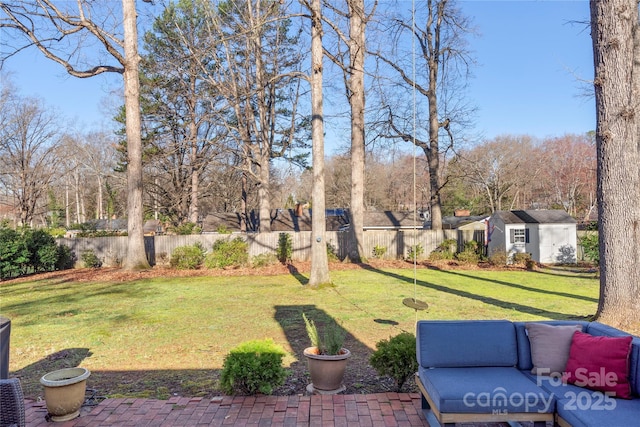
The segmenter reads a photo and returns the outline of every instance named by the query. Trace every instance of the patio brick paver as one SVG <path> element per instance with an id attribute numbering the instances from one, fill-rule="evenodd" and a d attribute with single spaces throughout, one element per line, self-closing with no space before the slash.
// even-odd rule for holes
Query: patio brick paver
<path id="1" fill-rule="evenodd" d="M 173 397 L 169 400 L 108 398 L 92 408 L 85 408 L 79 418 L 63 423 L 51 423 L 46 420 L 47 410 L 44 402 L 25 401 L 27 427 L 91 427 L 114 426 L 239 426 L 255 426 L 330 427 L 349 426 L 358 427 L 429 426 L 420 409 L 420 395 L 415 393 L 378 393 L 367 395 L 346 395 L 278 396 L 216 397 L 212 399 Z"/>

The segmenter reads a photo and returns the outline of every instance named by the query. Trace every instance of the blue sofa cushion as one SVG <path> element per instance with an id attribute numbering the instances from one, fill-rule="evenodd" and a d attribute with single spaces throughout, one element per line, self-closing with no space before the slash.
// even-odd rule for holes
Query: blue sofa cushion
<path id="1" fill-rule="evenodd" d="M 631 388 L 631 393 L 637 397 L 640 396 L 640 338 L 633 337 L 629 363 L 629 380 Z M 592 335 L 597 336 L 622 337 L 629 336 L 629 334 L 607 325 L 597 322 L 591 322 L 587 328 L 586 332 Z"/>
<path id="2" fill-rule="evenodd" d="M 582 389 L 581 393 L 566 399 L 558 399 L 556 406 L 556 410 L 559 416 L 569 423 L 573 427 L 590 427 L 594 426 L 621 427 L 637 426 L 640 421 L 640 400 L 636 398 L 632 400 L 617 399 L 604 396 L 603 393 L 586 389 Z"/>
<path id="3" fill-rule="evenodd" d="M 514 326 L 512 322 L 499 320 L 495 321 L 419 321 L 417 325 L 417 358 L 419 365 L 426 368 L 433 367 L 514 367 L 517 362 L 517 346 Z"/>
<path id="4" fill-rule="evenodd" d="M 553 395 L 558 399 L 569 399 L 577 395 L 577 394 L 585 391 L 589 393 L 601 393 L 596 391 L 590 390 L 571 384 L 563 383 L 561 377 L 555 376 L 552 377 L 548 376 L 539 376 L 532 374 L 528 371 L 522 371 L 525 376 L 527 377 L 538 386 L 548 393 Z"/>
<path id="5" fill-rule="evenodd" d="M 521 370 L 531 371 L 533 367 L 530 344 L 525 327 L 525 323 L 542 323 L 550 325 L 582 325 L 584 333 L 589 323 L 584 321 L 541 321 L 539 322 L 514 322 L 514 326 L 516 330 L 516 334 L 518 350 L 518 362 L 517 367 Z"/>
<path id="6" fill-rule="evenodd" d="M 553 413 L 555 409 L 555 398 L 540 388 L 515 367 L 437 368 L 427 369 L 420 366 L 418 373 L 421 381 L 437 409 L 444 413 L 541 413 Z"/>

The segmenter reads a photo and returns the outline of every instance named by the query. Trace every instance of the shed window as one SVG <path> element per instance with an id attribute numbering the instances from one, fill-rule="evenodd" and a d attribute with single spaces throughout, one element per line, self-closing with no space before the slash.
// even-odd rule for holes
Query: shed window
<path id="1" fill-rule="evenodd" d="M 510 243 L 520 244 L 529 243 L 529 230 L 524 228 L 520 228 L 522 229 L 511 229 L 510 232 Z"/>

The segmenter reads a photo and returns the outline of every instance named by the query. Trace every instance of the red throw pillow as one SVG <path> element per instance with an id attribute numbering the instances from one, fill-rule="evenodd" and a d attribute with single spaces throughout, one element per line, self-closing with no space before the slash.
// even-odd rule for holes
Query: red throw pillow
<path id="1" fill-rule="evenodd" d="M 612 397 L 631 399 L 630 384 L 628 378 L 629 364 L 632 336 L 624 337 L 615 337 L 593 336 L 576 330 L 573 336 L 568 360 L 563 377 L 563 381 L 583 387 L 604 392 L 610 392 Z"/>

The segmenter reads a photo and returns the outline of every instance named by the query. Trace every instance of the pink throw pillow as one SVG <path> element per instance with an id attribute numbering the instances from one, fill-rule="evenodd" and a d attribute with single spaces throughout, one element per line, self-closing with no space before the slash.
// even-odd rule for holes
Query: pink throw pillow
<path id="1" fill-rule="evenodd" d="M 624 337 L 615 337 L 593 336 L 576 330 L 573 336 L 569 356 L 563 377 L 563 381 L 583 387 L 610 393 L 612 397 L 631 399 L 630 385 L 628 377 L 629 369 L 629 364 L 632 336 Z"/>

